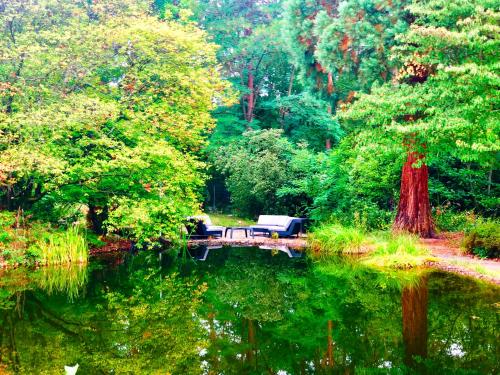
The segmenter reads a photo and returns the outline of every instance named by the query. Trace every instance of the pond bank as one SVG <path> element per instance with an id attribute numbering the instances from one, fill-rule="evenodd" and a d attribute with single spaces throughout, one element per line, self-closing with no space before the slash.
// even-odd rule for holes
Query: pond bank
<path id="1" fill-rule="evenodd" d="M 431 251 L 431 255 L 438 259 L 432 266 L 448 272 L 452 272 L 491 282 L 500 286 L 500 263 L 498 259 L 483 259 L 467 254 L 463 254 L 460 245 L 463 235 L 459 233 L 445 233 L 433 238 L 420 240 L 421 244 Z"/>
<path id="2" fill-rule="evenodd" d="M 460 248 L 461 237 L 458 233 L 447 233 L 431 239 L 421 239 L 420 242 L 424 247 L 430 250 L 432 256 L 437 259 L 428 263 L 428 266 L 440 269 L 444 271 L 451 272 L 500 285 L 500 263 L 498 260 L 486 259 L 482 259 L 469 255 L 462 255 Z M 266 237 L 246 238 L 242 234 L 236 233 L 234 238 L 220 238 L 201 240 L 192 240 L 188 242 L 189 246 L 203 245 L 208 246 L 265 246 L 286 247 L 303 250 L 307 247 L 307 237 L 303 236 L 298 238 L 285 238 L 275 239 Z M 367 245 L 362 253 L 367 254 L 372 248 Z"/>

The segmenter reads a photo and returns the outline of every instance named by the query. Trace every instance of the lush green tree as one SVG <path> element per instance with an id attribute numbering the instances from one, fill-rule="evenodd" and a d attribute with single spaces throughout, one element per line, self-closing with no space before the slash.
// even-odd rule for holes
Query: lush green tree
<path id="1" fill-rule="evenodd" d="M 289 214 L 305 215 L 318 186 L 318 172 L 320 164 L 321 156 L 316 156 L 303 147 L 298 149 L 283 136 L 281 130 L 267 130 L 251 131 L 244 134 L 240 140 L 219 150 L 215 164 L 218 169 L 227 176 L 226 182 L 234 209 L 245 215 L 254 216 L 264 213 Z"/>
<path id="2" fill-rule="evenodd" d="M 369 229 L 388 229 L 395 216 L 399 195 L 401 169 L 404 163 L 404 155 L 401 151 L 401 145 L 389 138 L 382 128 L 362 129 L 342 138 L 339 144 L 330 151 L 317 173 L 319 187 L 313 199 L 312 218 L 319 221 L 334 219 L 346 225 L 360 226 Z M 490 181 L 488 168 L 482 167 L 476 162 L 464 162 L 450 154 L 429 160 L 429 198 L 437 220 L 437 226 L 442 225 L 441 230 L 460 230 L 464 228 L 442 221 L 451 219 L 461 211 L 472 211 L 484 215 L 495 215 L 497 208 L 498 184 Z M 462 213 L 462 222 L 466 219 Z"/>
<path id="3" fill-rule="evenodd" d="M 452 155 L 466 162 L 475 162 L 485 167 L 485 179 L 491 179 L 491 171 L 497 168 L 500 147 L 498 105 L 498 71 L 496 53 L 499 43 L 497 19 L 499 13 L 491 1 L 474 2 L 436 1 L 415 2 L 409 9 L 416 19 L 409 31 L 399 37 L 401 46 L 397 48 L 397 54 L 403 65 L 397 76 L 397 82 L 375 87 L 370 94 L 360 95 L 358 100 L 340 115 L 353 126 L 362 122 L 365 126 L 380 127 L 392 138 L 402 143 L 408 156 L 402 172 L 399 206 L 394 227 L 430 237 L 433 233 L 428 191 L 428 172 L 426 164 L 444 155 Z"/>
<path id="4" fill-rule="evenodd" d="M 2 34 L 0 41 L 0 102 L 1 106 L 0 119 L 0 181 L 3 206 L 9 208 L 32 207 L 45 214 L 62 205 L 79 211 L 82 204 L 87 208 L 89 222 L 98 233 L 110 229 L 127 233 L 141 239 L 174 234 L 182 218 L 197 210 L 203 180 L 202 173 L 204 166 L 199 160 L 206 136 L 214 124 L 209 112 L 224 99 L 225 84 L 220 80 L 216 62 L 216 46 L 206 42 L 206 34 L 190 22 L 161 21 L 148 14 L 149 4 L 144 1 L 93 2 L 43 1 L 34 4 L 24 1 L 4 2 L 0 7 Z"/>
<path id="5" fill-rule="evenodd" d="M 329 100 L 335 112 L 338 101 L 351 102 L 355 91 L 368 91 L 374 82 L 386 82 L 391 78 L 394 65 L 390 60 L 390 49 L 395 43 L 395 35 L 407 29 L 406 12 L 403 8 L 408 1 L 402 0 L 394 1 L 372 0 L 350 0 L 342 1 L 332 0 L 320 1 L 288 0 L 286 4 L 284 29 L 289 50 L 302 81 L 314 91 Z"/>
<path id="6" fill-rule="evenodd" d="M 403 161 L 401 156 L 400 147 L 391 140 L 384 137 L 380 130 L 355 132 L 343 138 L 337 147 L 331 150 L 324 166 L 319 173 L 323 176 L 320 180 L 320 187 L 313 203 L 313 218 L 317 220 L 339 220 L 342 224 L 359 226 L 368 229 L 386 229 L 393 217 L 393 213 L 398 197 L 398 178 Z"/>
<path id="7" fill-rule="evenodd" d="M 213 37 L 214 42 L 221 46 L 218 54 L 218 58 L 224 69 L 224 74 L 233 84 L 240 94 L 239 116 L 246 121 L 248 128 L 254 120 L 256 106 L 259 99 L 268 95 L 272 95 L 277 91 L 284 90 L 281 86 L 289 84 L 286 75 L 291 73 L 291 68 L 280 45 L 279 30 L 279 22 L 272 22 L 279 16 L 281 0 L 275 0 L 267 2 L 232 0 L 217 1 L 207 0 L 200 0 L 196 8 L 196 13 L 199 24 Z"/>

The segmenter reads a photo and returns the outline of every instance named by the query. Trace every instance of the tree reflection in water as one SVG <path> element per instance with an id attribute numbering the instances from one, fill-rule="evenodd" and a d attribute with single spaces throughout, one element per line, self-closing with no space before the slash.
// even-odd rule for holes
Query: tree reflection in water
<path id="1" fill-rule="evenodd" d="M 191 261 L 181 266 L 173 258 L 161 257 L 161 266 L 155 253 L 141 253 L 118 264 L 93 261 L 88 270 L 68 271 L 68 278 L 60 268 L 52 276 L 49 269 L 28 273 L 19 270 L 2 275 L 0 284 L 0 372 L 29 374 L 36 373 L 61 373 L 64 365 L 79 363 L 81 373 L 260 374 L 448 373 L 498 373 L 498 289 L 453 275 L 426 271 L 383 273 L 342 260 L 323 266 L 309 264 L 306 259 L 292 259 L 282 252 L 240 248 L 213 250 L 204 262 Z"/>

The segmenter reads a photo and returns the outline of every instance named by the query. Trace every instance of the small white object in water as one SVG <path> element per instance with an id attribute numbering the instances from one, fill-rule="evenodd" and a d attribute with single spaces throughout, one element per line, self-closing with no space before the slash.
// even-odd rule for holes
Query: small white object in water
<path id="1" fill-rule="evenodd" d="M 66 375 L 75 375 L 78 369 L 79 365 L 78 363 L 74 366 L 64 366 Z"/>

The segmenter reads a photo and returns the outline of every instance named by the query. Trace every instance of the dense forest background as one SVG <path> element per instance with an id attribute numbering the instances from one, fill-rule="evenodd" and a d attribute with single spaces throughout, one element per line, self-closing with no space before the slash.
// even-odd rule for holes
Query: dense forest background
<path id="1" fill-rule="evenodd" d="M 498 2 L 491 0 L 268 0 L 264 1 L 244 0 L 119 0 L 42 0 L 38 1 L 10 0 L 0 2 L 0 208 L 64 227 L 85 219 L 96 234 L 115 233 L 136 238 L 175 237 L 184 218 L 198 211 L 228 211 L 250 219 L 265 213 L 308 217 L 317 221 L 333 220 L 370 229 L 386 229 L 396 219 L 396 226 L 427 236 L 437 228 L 450 229 L 467 215 L 497 217 L 500 193 L 498 172 L 500 143 L 498 52 Z"/>

